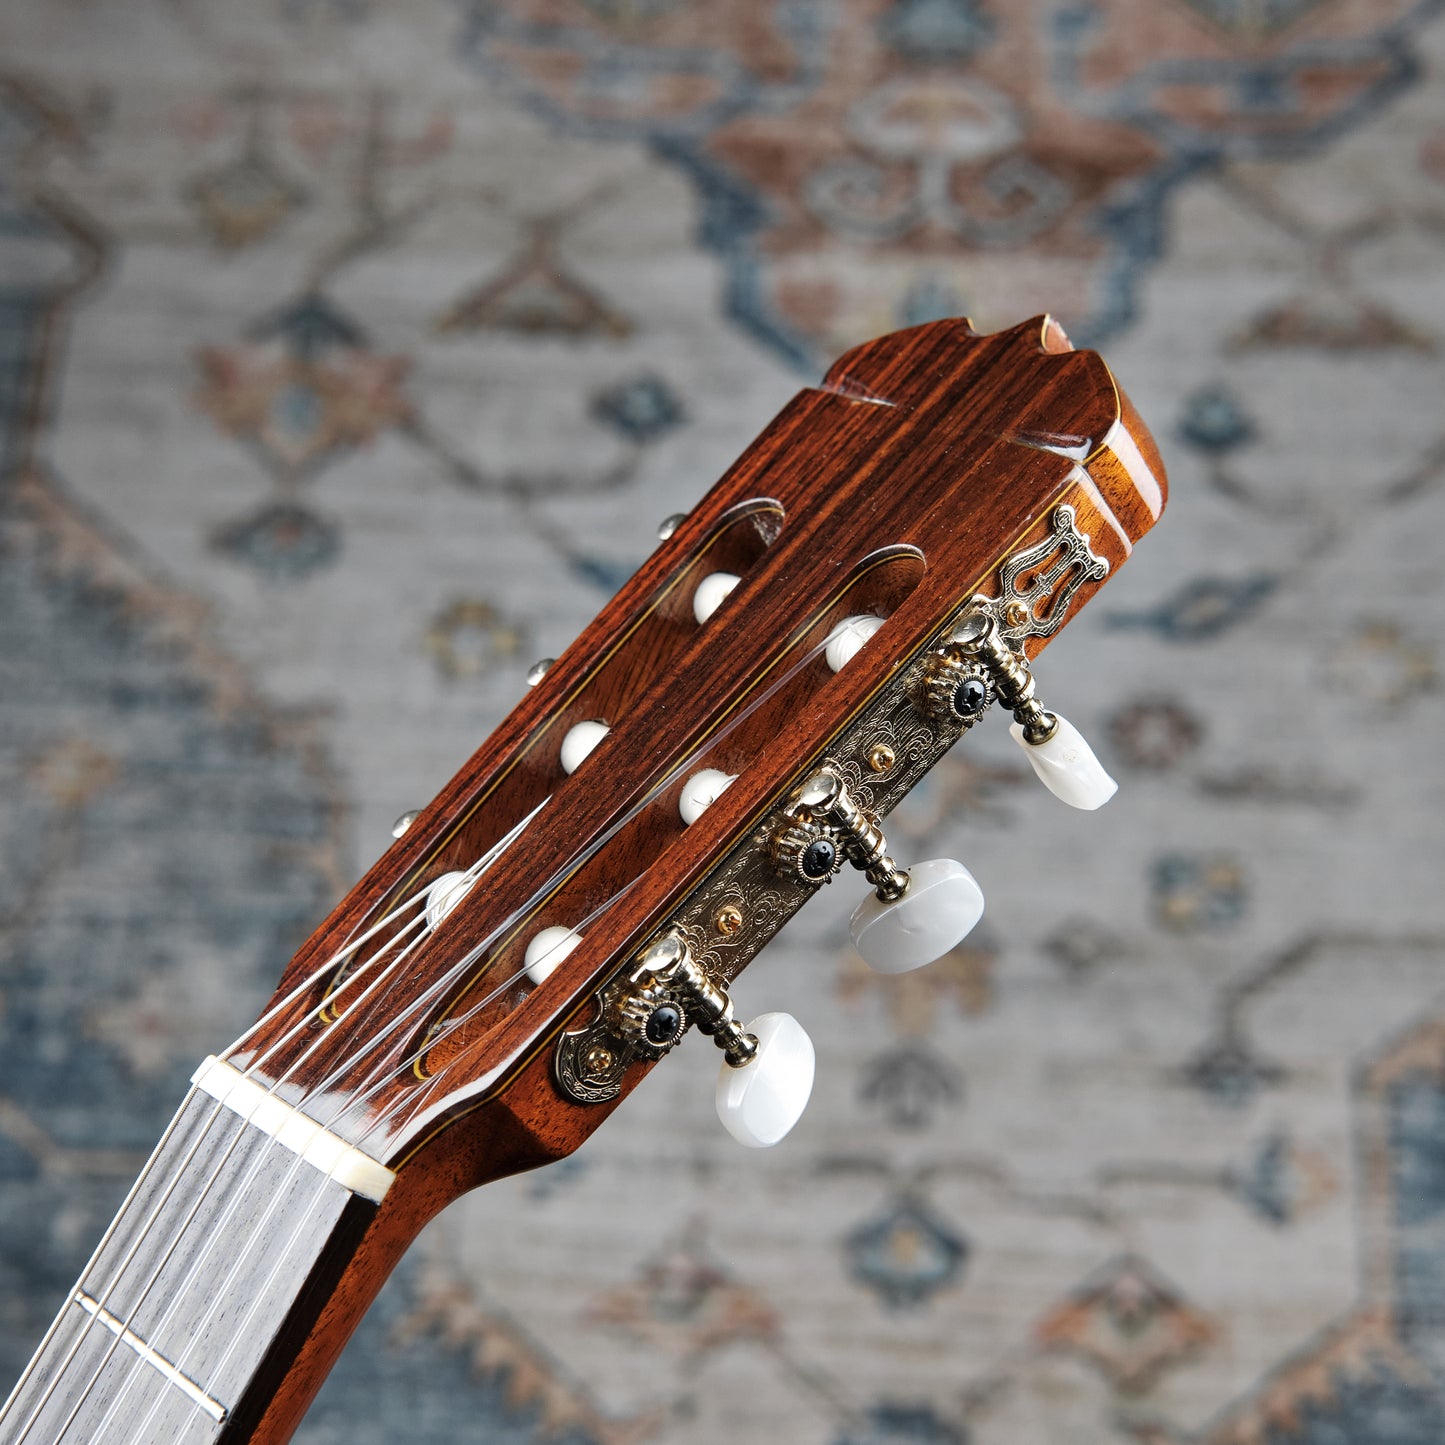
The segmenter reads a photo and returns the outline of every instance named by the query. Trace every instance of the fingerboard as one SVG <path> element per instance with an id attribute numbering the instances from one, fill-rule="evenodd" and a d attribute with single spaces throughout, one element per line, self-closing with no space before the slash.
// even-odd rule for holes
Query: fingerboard
<path id="1" fill-rule="evenodd" d="M 0 1441 L 7 1445 L 76 1445 L 101 1439 L 121 1445 L 166 1441 L 186 1445 L 244 1439 L 269 1400 L 272 1387 L 322 1309 L 376 1211 L 375 1207 L 203 1092 L 189 1097 L 99 1252 L 73 1290 L 27 1374 L 0 1414 Z"/>

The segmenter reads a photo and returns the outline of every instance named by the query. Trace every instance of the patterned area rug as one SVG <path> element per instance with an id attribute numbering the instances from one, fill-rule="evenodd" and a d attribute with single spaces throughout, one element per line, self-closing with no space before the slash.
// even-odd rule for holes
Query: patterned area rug
<path id="1" fill-rule="evenodd" d="M 1096 741 L 1122 789 L 1101 815 L 1069 815 L 1035 787 L 1000 728 L 980 729 L 897 815 L 901 855 L 963 857 L 989 895 L 986 925 L 939 965 L 899 980 L 869 976 L 846 947 L 847 885 L 820 898 L 742 981 L 739 1008 L 795 1011 L 820 1046 L 815 1101 L 792 1138 L 762 1158 L 733 1147 L 712 1119 L 710 1050 L 685 1046 L 575 1158 L 464 1200 L 423 1236 L 297 1436 L 322 1442 L 795 1442 L 799 1445 L 1438 1445 L 1445 1436 L 1445 775 L 1439 671 L 1445 495 L 1445 6 L 1411 0 L 746 0 L 271 0 L 267 3 L 10 0 L 0 27 L 0 1351 L 17 1374 L 201 1058 L 240 1029 L 306 930 L 512 704 L 532 658 L 558 652 L 654 545 L 652 521 L 691 504 L 792 392 L 849 343 L 905 324 L 966 312 L 986 331 L 1047 309 L 1107 355 L 1165 448 L 1174 492 L 1167 522 L 1045 661 L 1047 691 Z"/>

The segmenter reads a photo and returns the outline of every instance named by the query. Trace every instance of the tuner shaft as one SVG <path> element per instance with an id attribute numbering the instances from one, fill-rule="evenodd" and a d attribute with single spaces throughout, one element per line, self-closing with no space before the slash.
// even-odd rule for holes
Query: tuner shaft
<path id="1" fill-rule="evenodd" d="M 979 607 L 965 617 L 950 642 L 967 656 L 975 659 L 986 668 L 999 698 L 1013 713 L 1029 744 L 1036 745 L 1048 741 L 1058 725 L 1054 715 L 1043 708 L 1035 698 L 1035 680 L 1024 653 L 1013 650 L 1004 639 L 997 621 L 989 611 Z"/>
<path id="2" fill-rule="evenodd" d="M 781 846 L 796 847 L 802 836 L 812 837 L 811 849 L 836 836 L 848 861 L 863 872 L 882 900 L 891 901 L 901 897 L 908 887 L 908 876 L 887 853 L 887 841 L 877 821 L 857 805 L 839 776 L 827 767 L 812 776 L 797 792 L 787 811 L 792 822 L 774 838 L 775 857 Z M 805 881 L 819 881 L 802 870 Z"/>

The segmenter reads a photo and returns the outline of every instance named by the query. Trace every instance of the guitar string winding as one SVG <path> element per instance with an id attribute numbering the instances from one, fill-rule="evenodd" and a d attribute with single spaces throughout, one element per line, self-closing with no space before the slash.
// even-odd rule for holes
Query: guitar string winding
<path id="1" fill-rule="evenodd" d="M 353 1067 L 397 1028 L 406 1023 L 411 1016 L 421 1016 L 422 1006 L 433 995 L 448 987 L 468 968 L 483 956 L 500 935 L 522 921 L 554 886 L 608 843 L 621 829 L 629 824 L 696 761 L 702 754 L 713 747 L 781 689 L 789 683 L 823 651 L 826 644 L 825 640 L 811 647 L 777 678 L 754 698 L 716 734 L 702 742 L 680 761 L 621 818 L 573 858 L 523 905 L 516 910 L 463 958 L 451 967 L 419 998 L 413 1001 L 412 1007 L 365 1043 L 348 1061 L 335 1071 L 320 1085 L 303 1094 L 296 1107 L 300 1107 L 328 1093 L 332 1085 L 341 1078 L 343 1074 Z M 354 1094 L 338 1108 L 332 1117 L 323 1127 L 328 1128 L 368 1102 L 391 1080 L 421 1058 L 441 1040 L 469 1022 L 524 976 L 526 969 L 520 969 L 513 976 L 497 986 L 469 1009 L 444 1025 L 442 1030 L 427 1039 L 423 1045 L 398 1068 L 392 1068 L 382 1065 L 371 1073 L 361 1094 Z M 350 944 L 333 958 L 328 960 L 303 981 L 246 1031 L 221 1057 L 230 1057 L 240 1049 L 247 1039 L 254 1035 L 266 1022 L 275 1017 L 298 999 L 323 976 L 348 954 L 353 952 L 408 909 L 416 907 L 425 900 L 425 889 L 419 894 L 399 905 L 362 936 Z M 133 1322 L 157 1282 L 166 1262 L 179 1242 L 186 1229 L 197 1215 L 221 1169 L 239 1140 L 240 1135 L 224 1155 L 220 1164 L 207 1181 L 188 1214 L 178 1227 L 177 1237 L 162 1259 L 160 1267 L 155 1270 L 143 1289 L 130 1314 L 128 1323 Z M 515 840 L 545 804 L 546 800 L 514 826 L 504 839 L 490 850 L 487 855 L 468 871 L 469 875 L 480 876 L 480 871 L 491 864 L 501 852 Z M 381 1127 L 398 1119 L 410 1105 L 413 1119 L 425 1099 L 407 1099 L 400 1101 L 390 1109 L 374 1118 L 361 1135 L 360 1142 L 364 1143 Z M 191 1267 L 156 1330 L 157 1334 L 162 1330 L 198 1275 L 214 1243 L 214 1238 Z M 247 1187 L 253 1180 L 271 1149 L 275 1147 L 275 1141 L 270 1141 L 258 1154 L 240 1187 L 235 1191 L 221 1222 L 226 1222 Z M 255 1060 L 250 1062 L 243 1072 L 249 1078 L 286 1042 L 295 1035 L 294 1029 L 275 1042 Z M 638 880 L 634 879 L 623 889 L 593 910 L 583 922 L 583 926 L 587 926 L 604 913 Z M 138 1373 L 141 1362 L 139 1359 L 131 1365 L 125 1386 L 112 1404 L 106 1418 L 108 1420 L 129 1390 Z M 319 1042 L 298 1058 L 282 1077 L 271 1084 L 267 1092 L 272 1093 L 291 1077 L 297 1067 L 301 1065 L 320 1044 Z M 293 1230 L 285 1248 L 277 1258 L 277 1263 L 268 1275 L 266 1283 L 268 1287 L 279 1266 L 294 1245 L 304 1225 L 304 1216 L 303 1223 Z M 418 938 L 374 980 L 361 997 L 375 985 L 381 983 L 421 940 Z M 94 1377 L 76 1406 L 77 1411 L 84 1398 L 94 1386 L 119 1341 L 118 1336 L 108 1350 L 105 1358 L 100 1363 Z M 257 1240 L 264 1232 L 264 1228 L 277 1206 L 277 1200 L 282 1193 L 278 1189 L 254 1233 Z M 360 979 L 365 971 L 385 956 L 385 949 L 375 959 L 371 960 L 348 979 L 338 986 L 337 994 L 350 984 Z M 192 1345 L 187 1346 L 176 1366 L 181 1369 L 195 1341 L 203 1329 L 209 1317 L 203 1317 L 192 1337 Z M 136 1247 L 122 1264 L 102 1297 L 107 1297 L 119 1282 L 125 1268 L 134 1253 Z M 206 1122 L 196 1146 L 197 1148 L 223 1107 L 218 1105 Z M 160 1205 L 144 1225 L 137 1240 L 136 1248 L 153 1226 Z M 227 1284 L 234 1275 L 251 1246 L 249 1244 L 234 1264 L 227 1279 Z M 430 1082 L 427 1093 L 435 1092 L 437 1086 L 452 1066 L 450 1066 Z M 157 1398 L 142 1424 L 143 1429 L 164 1397 L 164 1393 Z M 247 1315 L 247 1321 L 264 1297 L 264 1286 L 262 1292 L 258 1294 Z M 297 1157 L 289 1168 L 285 1183 L 289 1183 L 292 1175 L 302 1161 Z M 234 1339 L 232 1345 L 227 1348 L 217 1369 L 222 1368 L 235 1345 Z M 82 1338 L 94 1322 L 93 1316 L 81 1331 Z M 188 1163 L 196 1151 L 193 1147 L 183 1164 Z M 76 1345 L 72 1347 L 71 1356 L 79 1346 L 81 1340 L 77 1340 Z M 166 1195 L 161 1201 L 162 1206 L 171 1192 L 168 1188 Z M 360 1002 L 360 997 L 347 1006 L 353 1007 Z M 52 1328 L 52 1334 L 60 1322 L 59 1318 Z M 26 1426 L 26 1431 L 34 1420 L 34 1415 Z M 159 1153 L 158 1149 L 157 1155 L 152 1157 L 152 1165 Z M 43 1407 L 44 1399 L 35 1412 Z M 18 1438 L 23 1440 L 25 1431 Z M 315 1197 L 319 1200 L 320 1190 Z M 387 948 L 394 944 L 394 938 Z M 188 1099 L 195 1093 L 193 1089 Z M 324 1181 L 320 1188 L 324 1190 Z M 138 1189 L 141 1181 L 137 1181 Z"/>

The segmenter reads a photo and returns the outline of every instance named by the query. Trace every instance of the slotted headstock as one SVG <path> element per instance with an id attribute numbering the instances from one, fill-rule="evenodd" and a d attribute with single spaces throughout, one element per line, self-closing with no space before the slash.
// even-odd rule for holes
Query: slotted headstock
<path id="1" fill-rule="evenodd" d="M 974 720 L 951 703 L 962 680 L 1014 711 L 1025 731 L 1047 716 L 1032 699 L 1027 665 L 1124 559 L 1164 507 L 1165 475 L 1152 442 L 1097 354 L 1073 350 L 1056 323 L 1041 317 L 1004 333 L 978 337 L 964 321 L 935 322 L 860 345 L 791 401 L 362 880 L 292 962 L 265 1017 L 227 1056 L 232 1064 L 395 1173 L 414 1222 L 473 1184 L 570 1153 L 675 1041 L 648 1033 L 660 1000 L 746 1055 L 739 1029 L 698 991 L 718 996 L 817 885 L 799 858 L 819 836 L 870 869 L 884 911 L 903 884 L 869 831 Z M 869 618 L 848 661 L 826 644 L 845 618 Z M 841 803 L 799 802 L 799 789 L 822 775 L 837 781 Z M 660 970 L 658 949 L 689 958 L 690 982 Z M 538 934 L 564 942 L 539 959 Z M 839 821 L 848 806 L 862 819 L 852 833 Z"/>

